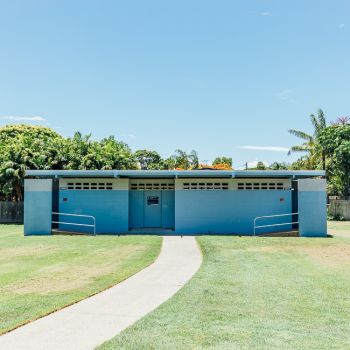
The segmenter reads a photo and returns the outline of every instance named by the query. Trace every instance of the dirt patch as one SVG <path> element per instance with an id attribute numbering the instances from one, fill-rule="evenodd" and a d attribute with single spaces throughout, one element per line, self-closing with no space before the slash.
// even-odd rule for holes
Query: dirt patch
<path id="1" fill-rule="evenodd" d="M 86 259 L 74 259 L 57 263 L 42 267 L 37 270 L 36 276 L 23 280 L 7 286 L 2 291 L 9 292 L 20 294 L 37 293 L 43 295 L 50 293 L 67 292 L 83 288 L 92 283 L 96 278 L 110 274 L 117 271 L 135 256 L 140 255 L 140 251 L 147 249 L 147 247 L 129 245 L 131 246 L 125 246 L 121 249 L 112 249 L 100 251 L 94 254 L 95 257 L 86 261 Z M 95 258 L 98 254 L 98 259 Z"/>
<path id="2" fill-rule="evenodd" d="M 335 237 L 339 237 L 350 238 L 350 230 L 331 229 L 328 229 L 328 234 L 330 234 L 334 236 Z"/>
<path id="3" fill-rule="evenodd" d="M 339 267 L 350 264 L 350 245 L 331 245 L 333 246 L 313 247 L 302 247 L 301 252 L 310 256 L 316 262 L 329 267 Z"/>
<path id="4" fill-rule="evenodd" d="M 10 258 L 22 257 L 29 256 L 36 256 L 40 255 L 41 256 L 46 254 L 50 254 L 55 250 L 53 247 L 44 245 L 40 245 L 36 246 L 28 246 L 5 248 L 0 248 L 0 259 L 3 260 L 7 260 Z"/>
<path id="5" fill-rule="evenodd" d="M 246 250 L 246 251 L 253 252 L 259 252 L 270 253 L 274 253 L 280 250 L 280 247 L 278 246 L 262 246 L 258 247 L 251 247 L 247 249 Z"/>

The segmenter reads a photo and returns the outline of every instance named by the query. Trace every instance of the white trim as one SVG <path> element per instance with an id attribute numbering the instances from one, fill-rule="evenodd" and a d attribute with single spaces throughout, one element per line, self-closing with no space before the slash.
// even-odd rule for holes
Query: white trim
<path id="1" fill-rule="evenodd" d="M 52 179 L 25 179 L 24 182 L 24 191 L 27 192 L 51 192 L 52 190 Z"/>
<path id="2" fill-rule="evenodd" d="M 326 190 L 326 179 L 299 179 L 298 182 L 298 191 L 301 192 L 325 192 Z"/>
<path id="3" fill-rule="evenodd" d="M 129 189 L 132 190 L 174 190 L 175 186 L 174 179 L 130 179 L 129 185 Z"/>
<path id="4" fill-rule="evenodd" d="M 237 179 L 217 178 L 213 179 L 207 178 L 189 178 L 185 179 L 181 178 L 175 180 L 175 189 L 178 190 L 246 190 L 291 190 L 292 184 L 291 179 L 270 179 L 272 178 L 264 179 L 249 178 L 245 179 Z"/>

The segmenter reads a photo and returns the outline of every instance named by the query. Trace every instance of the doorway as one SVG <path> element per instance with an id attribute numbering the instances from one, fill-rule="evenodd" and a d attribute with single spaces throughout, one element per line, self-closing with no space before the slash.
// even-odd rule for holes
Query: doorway
<path id="1" fill-rule="evenodd" d="M 140 179 L 130 180 L 129 201 L 129 228 L 132 229 L 154 228 L 163 229 L 174 229 L 175 225 L 175 199 L 174 180 L 158 180 L 144 179 L 143 181 Z"/>
<path id="2" fill-rule="evenodd" d="M 144 228 L 160 228 L 162 225 L 162 191 L 144 191 Z"/>

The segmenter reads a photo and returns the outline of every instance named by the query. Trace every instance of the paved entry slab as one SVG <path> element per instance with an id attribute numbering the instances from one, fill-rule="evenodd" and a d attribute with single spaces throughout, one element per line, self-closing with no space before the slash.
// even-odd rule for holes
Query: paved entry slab
<path id="1" fill-rule="evenodd" d="M 177 292 L 193 275 L 201 265 L 202 256 L 194 237 L 185 237 L 172 236 L 163 238 L 163 243 L 160 255 L 153 264 L 126 280 L 109 289 L 89 298 L 23 326 L 0 337 L 0 349 L 22 350 L 63 350 L 81 350 L 92 349 L 114 336 L 157 307 Z"/>

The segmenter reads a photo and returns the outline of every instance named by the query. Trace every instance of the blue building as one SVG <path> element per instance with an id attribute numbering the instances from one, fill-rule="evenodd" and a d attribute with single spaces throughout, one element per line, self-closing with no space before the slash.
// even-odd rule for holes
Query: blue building
<path id="1" fill-rule="evenodd" d="M 229 234 L 250 235 L 298 229 L 300 236 L 326 236 L 326 183 L 324 171 L 229 171 L 207 170 L 181 171 L 121 170 L 82 170 L 76 171 L 32 170 L 27 172 L 25 181 L 24 210 L 24 235 L 50 235 L 55 230 L 85 232 L 100 234 L 138 234 L 142 233 L 169 234 Z"/>

